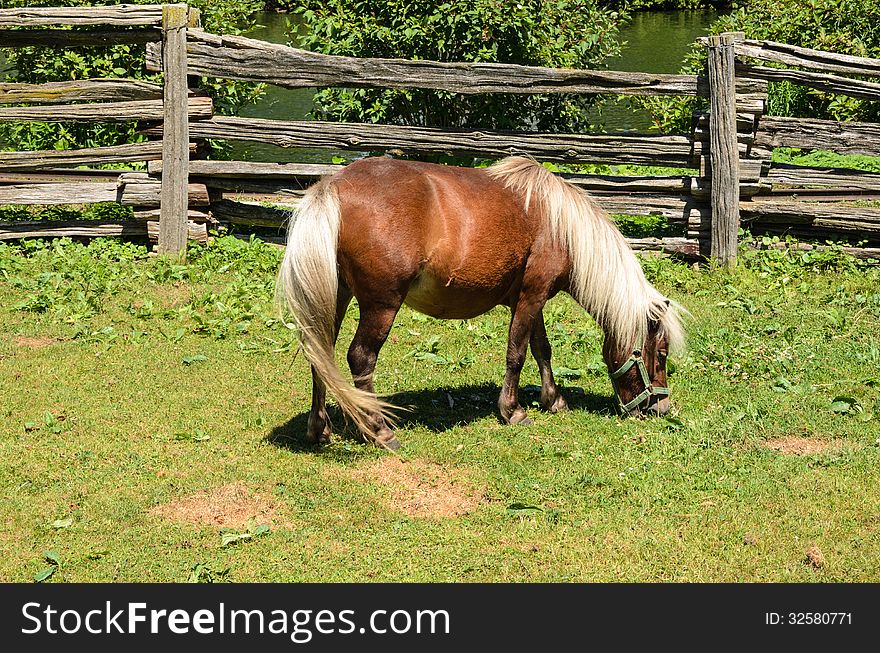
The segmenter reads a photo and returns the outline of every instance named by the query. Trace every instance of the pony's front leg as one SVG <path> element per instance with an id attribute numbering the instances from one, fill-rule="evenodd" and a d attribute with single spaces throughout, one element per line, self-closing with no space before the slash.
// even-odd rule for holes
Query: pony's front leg
<path id="1" fill-rule="evenodd" d="M 359 323 L 347 356 L 354 383 L 357 388 L 374 394 L 373 376 L 379 353 L 390 332 L 397 313 L 402 302 L 396 306 L 361 304 Z M 367 439 L 378 446 L 394 450 L 401 446 L 394 433 L 386 421 L 379 413 L 370 417 L 372 433 L 363 433 Z"/>
<path id="2" fill-rule="evenodd" d="M 518 387 L 521 373 L 525 360 L 532 332 L 536 319 L 540 317 L 544 299 L 536 299 L 523 293 L 512 312 L 506 358 L 506 371 L 498 403 L 501 416 L 504 421 L 509 424 L 531 424 L 532 420 L 527 415 L 526 410 L 518 403 Z"/>
<path id="3" fill-rule="evenodd" d="M 552 413 L 568 411 L 568 406 L 554 379 L 551 362 L 551 347 L 547 335 L 542 312 L 535 319 L 530 341 L 530 347 L 539 369 L 541 378 L 541 386 L 540 405 L 546 410 Z"/>

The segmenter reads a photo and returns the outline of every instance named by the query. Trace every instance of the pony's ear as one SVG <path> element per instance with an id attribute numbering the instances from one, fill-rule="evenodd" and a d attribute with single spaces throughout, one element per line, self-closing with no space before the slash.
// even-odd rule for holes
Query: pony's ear
<path id="1" fill-rule="evenodd" d="M 660 322 L 667 313 L 671 305 L 670 299 L 664 298 L 662 300 L 653 302 L 649 314 L 649 322 Z"/>

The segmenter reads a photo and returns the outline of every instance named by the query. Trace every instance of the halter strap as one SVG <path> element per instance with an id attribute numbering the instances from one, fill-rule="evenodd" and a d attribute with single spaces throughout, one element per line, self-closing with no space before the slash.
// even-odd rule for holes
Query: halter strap
<path id="1" fill-rule="evenodd" d="M 636 365 L 645 389 L 630 401 L 625 403 L 621 399 L 617 388 L 617 384 L 613 383 L 615 394 L 618 400 L 618 404 L 623 414 L 627 414 L 634 408 L 652 396 L 667 396 L 671 393 L 668 388 L 654 387 L 651 382 L 640 350 L 636 349 L 632 354 L 617 370 L 608 374 L 614 383 Z"/>

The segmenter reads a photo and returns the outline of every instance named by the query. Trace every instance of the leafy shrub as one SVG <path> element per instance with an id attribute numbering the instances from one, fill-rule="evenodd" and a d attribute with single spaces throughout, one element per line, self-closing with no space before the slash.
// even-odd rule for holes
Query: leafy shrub
<path id="1" fill-rule="evenodd" d="M 764 39 L 859 56 L 880 57 L 880 24 L 877 20 L 878 6 L 876 0 L 750 0 L 740 4 L 734 12 L 719 19 L 712 29 L 713 34 L 728 31 L 744 31 L 748 38 Z M 880 116 L 880 103 L 860 100 L 816 91 L 786 83 L 772 84 L 770 95 L 770 112 L 776 115 L 789 115 L 797 117 L 826 117 L 842 120 L 877 120 Z"/>
<path id="2" fill-rule="evenodd" d="M 853 272 L 874 265 L 876 261 L 863 261 L 855 258 L 847 252 L 843 243 L 827 241 L 818 248 L 804 250 L 797 248 L 798 241 L 792 237 L 766 236 L 755 237 L 741 229 L 740 248 L 740 256 L 743 263 L 751 269 L 768 274 L 777 274 L 797 277 L 806 272 Z"/>
<path id="3" fill-rule="evenodd" d="M 305 26 L 305 35 L 300 37 L 301 45 L 322 53 L 348 56 L 509 63 L 554 67 L 595 68 L 608 56 L 618 53 L 618 12 L 601 8 L 596 0 L 524 0 L 516 4 L 492 0 L 448 0 L 439 4 L 417 0 L 392 0 L 388 2 L 303 0 L 295 10 Z M 314 115 L 327 120 L 389 123 L 446 127 L 531 128 L 542 130 L 572 130 L 587 125 L 585 110 L 590 100 L 581 96 L 462 95 L 432 90 L 328 89 L 316 94 Z"/>
<path id="4" fill-rule="evenodd" d="M 773 162 L 807 166 L 834 168 L 845 168 L 870 172 L 880 173 L 880 157 L 861 155 L 844 155 L 822 150 L 804 152 L 796 148 L 775 148 L 772 157 Z"/>
<path id="5" fill-rule="evenodd" d="M 23 205 L 9 205 L 0 207 L 0 221 L 7 222 L 65 220 L 118 220 L 131 219 L 133 215 L 133 208 L 110 202 L 89 205 L 82 208 L 70 205 L 31 206 Z"/>
<path id="6" fill-rule="evenodd" d="M 695 10 L 710 7 L 722 8 L 730 5 L 729 0 L 618 0 L 612 0 L 602 3 L 610 6 L 620 7 L 632 11 Z"/>
<path id="7" fill-rule="evenodd" d="M 734 0 L 734 11 L 719 18 L 710 29 L 711 34 L 742 30 L 749 39 L 770 40 L 857 56 L 880 57 L 880 24 L 877 20 L 877 0 Z M 826 93 L 785 82 L 772 82 L 769 89 L 769 114 L 776 115 L 851 120 L 880 121 L 880 103 Z M 663 98 L 649 98 L 635 101 L 651 111 L 656 124 L 664 131 L 688 130 L 692 113 L 700 104 L 694 99 Z M 690 74 L 699 73 L 705 68 L 706 48 L 696 44 L 684 62 L 682 71 Z"/>
<path id="8" fill-rule="evenodd" d="M 125 77 L 160 82 L 159 74 L 147 74 L 145 66 L 145 48 L 141 45 L 116 45 L 112 46 L 67 48 L 37 47 L 5 49 L 8 72 L 7 81 L 33 83 L 105 77 Z M 0 141 L 8 149 L 22 150 L 45 149 L 64 149 L 113 145 L 142 141 L 144 137 L 136 132 L 136 123 L 22 123 L 0 123 Z M 189 5 L 201 9 L 203 27 L 210 31 L 225 33 L 239 33 L 248 27 L 248 16 L 263 6 L 260 0 L 225 0 L 218 4 L 205 0 L 190 0 Z M 260 85 L 224 80 L 202 79 L 199 85 L 213 96 L 218 113 L 234 113 L 241 107 L 255 100 L 262 92 Z M 0 8 L 44 6 L 77 6 L 83 4 L 74 0 L 0 0 Z M 90 5 L 112 5 L 118 3 L 107 0 L 92 0 Z M 162 4 L 157 0 L 133 0 L 133 4 Z"/>
<path id="9" fill-rule="evenodd" d="M 654 214 L 642 216 L 615 215 L 614 220 L 616 225 L 623 235 L 633 238 L 642 238 L 653 237 L 660 238 L 670 236 L 684 236 L 684 226 L 671 224 L 665 216 Z"/>

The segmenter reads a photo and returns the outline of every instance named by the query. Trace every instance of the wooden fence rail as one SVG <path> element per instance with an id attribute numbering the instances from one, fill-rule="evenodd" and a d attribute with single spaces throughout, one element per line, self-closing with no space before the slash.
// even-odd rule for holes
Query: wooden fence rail
<path id="1" fill-rule="evenodd" d="M 192 72 L 199 75 L 268 83 L 289 88 L 328 86 L 438 89 L 465 94 L 485 93 L 522 94 L 573 93 L 648 96 L 676 95 L 708 97 L 709 88 L 706 76 L 614 71 L 546 68 L 511 64 L 455 62 L 348 57 L 322 54 L 239 36 L 221 36 L 191 29 L 187 45 L 188 61 Z M 745 76 L 737 81 L 737 93 L 744 94 L 767 92 L 765 83 Z M 147 70 L 161 71 L 160 49 L 152 45 L 147 48 Z"/>
<path id="2" fill-rule="evenodd" d="M 214 221 L 280 230 L 308 184 L 340 166 L 295 163 L 271 164 L 198 160 L 199 143 L 207 139 L 242 140 L 289 148 L 324 148 L 365 153 L 496 158 L 518 153 L 557 163 L 630 164 L 681 168 L 681 174 L 660 176 L 562 175 L 588 192 L 611 214 L 660 215 L 688 232 L 686 238 L 630 239 L 631 247 L 692 258 L 709 255 L 730 266 L 736 261 L 739 222 L 757 231 L 819 237 L 840 236 L 880 244 L 880 209 L 851 202 L 880 199 L 880 174 L 852 170 L 773 164 L 770 158 L 774 147 L 795 147 L 880 156 L 880 125 L 766 116 L 768 85 L 783 80 L 829 92 L 872 100 L 880 99 L 880 82 L 863 78 L 880 77 L 880 61 L 747 38 L 738 33 L 706 38 L 710 60 L 704 75 L 673 75 L 618 71 L 555 69 L 504 64 L 424 61 L 330 56 L 238 36 L 208 34 L 199 28 L 198 12 L 183 5 L 118 5 L 92 8 L 46 7 L 0 10 L 0 36 L 4 47 L 144 44 L 147 69 L 164 72 L 162 85 L 131 79 L 97 79 L 41 84 L 0 83 L 0 121 L 138 121 L 150 142 L 82 150 L 0 153 L 0 203 L 79 203 L 113 201 L 135 207 L 139 220 L 87 225 L 58 225 L 58 235 L 118 234 L 157 237 L 161 253 L 183 255 L 187 238 L 208 238 L 204 223 Z M 251 119 L 214 115 L 210 97 L 187 89 L 188 75 L 268 83 L 284 87 L 362 87 L 438 89 L 458 93 L 552 94 L 557 93 L 707 97 L 712 111 L 695 113 L 691 132 L 678 135 L 636 134 L 564 134 Z M 147 173 L 105 173 L 70 170 L 74 166 L 148 161 Z M 48 224 L 30 225 L 0 225 L 0 239 L 52 234 Z M 874 249 L 855 249 L 856 254 L 867 258 Z"/>
<path id="3" fill-rule="evenodd" d="M 161 30 L 154 27 L 143 27 L 131 28 L 121 27 L 86 31 L 64 30 L 62 34 L 58 29 L 0 29 L 0 42 L 5 47 L 17 47 L 32 46 L 55 47 L 104 46 L 124 44 L 145 44 L 151 42 L 161 41 L 162 35 Z"/>
<path id="4" fill-rule="evenodd" d="M 0 13 L 0 27 L 19 27 L 57 25 L 76 26 L 99 25 L 132 26 L 161 25 L 164 7 L 156 5 L 122 5 L 99 7 L 34 7 L 3 9 Z"/>
<path id="5" fill-rule="evenodd" d="M 880 124 L 859 122 L 841 122 L 814 119 L 769 117 L 762 118 L 755 135 L 755 143 L 767 147 L 793 147 L 814 150 L 822 149 L 844 154 L 857 154 L 880 156 Z"/>
<path id="6" fill-rule="evenodd" d="M 14 121 L 18 122 L 27 121 L 101 122 L 162 121 L 165 117 L 165 102 L 160 99 L 117 102 L 107 102 L 92 104 L 77 104 L 57 106 L 0 107 L 0 121 L 7 122 Z M 209 118 L 213 116 L 213 104 L 211 98 L 195 96 L 187 98 L 184 92 L 184 100 L 181 106 L 183 115 L 190 115 L 194 118 Z"/>
<path id="7" fill-rule="evenodd" d="M 532 133 L 524 132 L 478 131 L 387 125 L 306 121 L 286 121 L 218 116 L 209 120 L 194 121 L 190 127 L 192 138 L 241 140 L 272 144 L 285 148 L 325 147 L 330 149 L 358 151 L 395 150 L 411 154 L 445 154 L 466 157 L 499 158 L 513 154 L 525 154 L 542 160 L 572 163 L 601 163 L 655 165 L 679 167 L 694 167 L 691 139 L 685 136 L 648 136 Z M 144 133 L 156 134 L 158 130 L 152 129 Z"/>
<path id="8" fill-rule="evenodd" d="M 11 83 L 0 83 L 0 104 L 16 104 L 33 103 L 48 104 L 74 102 L 109 102 L 151 100 L 161 100 L 163 95 L 162 86 L 141 80 L 110 78 L 96 78 L 84 80 L 52 82 L 41 84 Z"/>
<path id="9" fill-rule="evenodd" d="M 737 56 L 750 58 L 788 65 L 805 67 L 820 70 L 840 73 L 880 77 L 880 60 L 871 58 L 835 53 L 770 41 L 738 39 L 734 47 Z"/>

